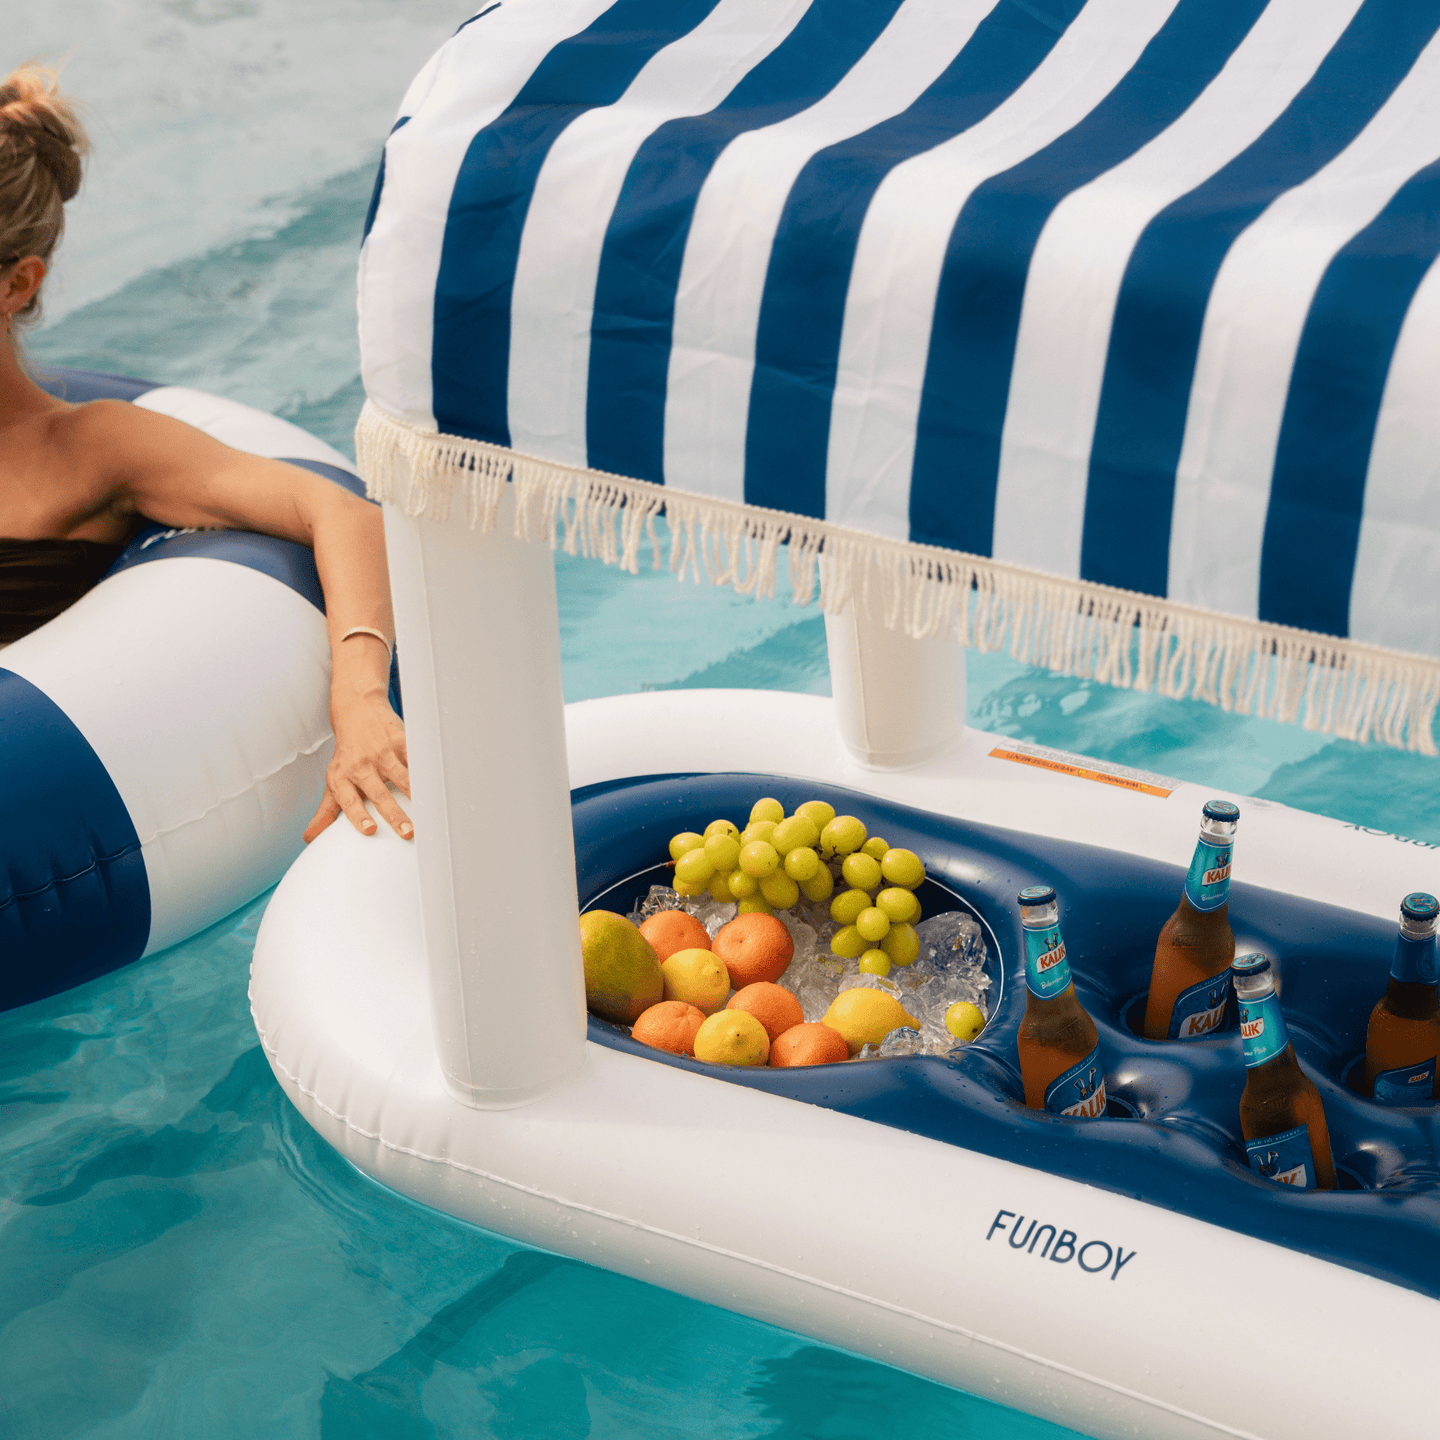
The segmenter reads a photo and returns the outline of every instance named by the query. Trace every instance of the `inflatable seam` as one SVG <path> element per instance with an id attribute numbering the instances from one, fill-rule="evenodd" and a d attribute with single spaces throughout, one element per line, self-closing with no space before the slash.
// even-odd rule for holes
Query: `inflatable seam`
<path id="1" fill-rule="evenodd" d="M 321 1110 L 355 1134 L 394 1153 L 449 1168 L 556 1205 L 760 1268 L 784 1278 L 878 1307 L 1104 1389 L 1239 1440 L 1262 1440 L 1255 1433 L 1232 1428 L 1183 1408 L 965 1328 L 891 1302 L 710 1243 L 591 1206 L 465 1164 L 446 1155 L 435 1155 L 392 1142 L 376 1131 L 369 1131 L 327 1104 L 280 1061 L 251 1005 L 251 1013 L 260 1042 L 272 1066 L 283 1074 L 291 1085 Z"/>
<path id="2" fill-rule="evenodd" d="M 0 901 L 0 911 L 15 904 L 38 897 L 60 886 L 74 882 L 94 872 L 101 866 L 113 863 L 139 851 L 142 847 L 139 841 L 112 854 L 98 856 L 82 870 L 66 876 L 54 877 L 45 884 L 26 892 L 14 892 L 7 898 Z"/>

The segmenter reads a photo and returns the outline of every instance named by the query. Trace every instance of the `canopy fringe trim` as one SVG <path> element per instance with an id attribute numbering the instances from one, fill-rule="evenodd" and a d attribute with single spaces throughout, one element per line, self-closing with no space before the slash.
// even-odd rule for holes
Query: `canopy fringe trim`
<path id="1" fill-rule="evenodd" d="M 410 516 L 448 519 L 454 498 L 462 498 L 470 526 L 492 530 L 506 483 L 515 486 L 515 535 L 637 573 L 642 542 L 648 540 L 655 565 L 764 599 L 774 596 L 781 546 L 786 547 L 793 600 L 839 614 L 849 607 L 917 639 L 949 636 L 984 653 L 1006 647 L 1017 661 L 1120 687 L 1203 701 L 1228 712 L 1291 723 L 1322 733 L 1436 756 L 1432 722 L 1440 699 L 1440 661 L 1323 634 L 1226 615 L 1095 583 L 1058 577 L 981 556 L 877 536 L 818 520 L 531 457 L 498 445 L 437 433 L 391 417 L 367 401 L 356 428 L 357 462 L 371 498 L 395 504 Z M 663 511 L 670 531 L 669 553 L 663 562 L 655 520 Z"/>

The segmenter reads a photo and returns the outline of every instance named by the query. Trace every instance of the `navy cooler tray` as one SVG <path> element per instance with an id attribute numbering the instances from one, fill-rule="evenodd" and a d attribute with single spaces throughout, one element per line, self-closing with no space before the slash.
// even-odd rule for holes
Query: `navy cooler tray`
<path id="1" fill-rule="evenodd" d="M 1150 1042 L 1136 1034 L 1158 931 L 1177 903 L 1186 868 L 919 811 L 836 787 L 757 774 L 697 774 L 639 777 L 578 789 L 572 795 L 581 906 L 626 912 L 668 873 L 662 862 L 670 836 L 725 815 L 740 824 L 757 797 L 773 794 L 787 807 L 818 798 L 863 819 L 872 833 L 919 853 L 931 878 L 920 893 L 925 917 L 956 906 L 947 889 L 960 897 L 998 940 L 1000 955 L 990 954 L 992 1015 L 981 1037 L 949 1058 L 919 1057 L 780 1070 L 715 1067 L 641 1046 L 619 1028 L 591 1016 L 589 1038 L 613 1049 L 822 1106 L 1103 1188 L 1345 1265 L 1440 1299 L 1440 1175 L 1433 1108 L 1388 1109 L 1358 1095 L 1346 1085 L 1347 1069 L 1362 1050 L 1368 1014 L 1385 987 L 1395 941 L 1395 923 L 1233 881 L 1229 912 L 1239 951 L 1261 949 L 1278 963 L 1282 1006 L 1298 1056 L 1322 1094 L 1342 1189 L 1330 1193 L 1299 1192 L 1262 1180 L 1249 1171 L 1237 1115 L 1245 1074 L 1237 1029 L 1189 1042 Z M 1077 993 L 1096 1023 L 1112 1106 L 1107 1118 L 1074 1121 L 1025 1107 L 1015 1044 L 1025 1002 L 1023 948 L 1016 896 L 1021 887 L 1053 884 Z"/>

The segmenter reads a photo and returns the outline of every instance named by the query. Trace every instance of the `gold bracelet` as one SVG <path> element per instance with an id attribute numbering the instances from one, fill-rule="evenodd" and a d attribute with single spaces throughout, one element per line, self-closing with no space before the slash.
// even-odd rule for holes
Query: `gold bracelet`
<path id="1" fill-rule="evenodd" d="M 380 640 L 387 650 L 387 658 L 393 658 L 393 646 L 384 633 L 374 628 L 362 625 L 350 627 L 340 638 L 341 643 L 353 636 L 359 634 L 369 635 Z"/>

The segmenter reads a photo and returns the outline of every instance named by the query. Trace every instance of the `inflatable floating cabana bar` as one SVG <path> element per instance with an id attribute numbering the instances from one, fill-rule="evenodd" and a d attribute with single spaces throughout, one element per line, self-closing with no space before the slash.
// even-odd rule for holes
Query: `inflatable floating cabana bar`
<path id="1" fill-rule="evenodd" d="M 333 827 L 295 863 L 270 904 L 256 947 L 251 994 L 256 1025 L 280 1084 L 319 1134 L 380 1183 L 474 1223 L 845 1347 L 1101 1437 L 1420 1435 L 1435 1428 L 1429 1373 L 1440 1337 L 1440 1162 L 1432 1107 L 1382 1107 L 1349 1085 L 1370 1008 L 1384 990 L 1402 895 L 1440 889 L 1435 849 L 1268 803 L 979 733 L 964 726 L 964 649 L 1005 647 L 1028 663 L 1431 755 L 1440 676 L 1440 3 L 1391 0 L 499 0 L 462 25 L 413 83 L 386 146 L 361 258 L 360 324 L 368 401 L 357 432 L 360 471 L 385 509 L 414 786 L 415 845 Z M 576 908 L 627 911 L 664 877 L 667 837 L 723 814 L 741 822 L 759 796 L 824 800 L 922 857 L 939 905 L 968 913 L 985 934 L 986 1029 L 954 1052 L 791 1069 L 715 1067 L 648 1048 L 586 1012 Z M 783 562 L 796 600 L 824 607 L 834 697 L 673 691 L 562 705 L 552 549 L 632 568 L 644 562 L 767 595 Z M 1290 1037 L 1325 1106 L 1340 1188 L 1299 1192 L 1250 1171 L 1236 1113 L 1245 1073 L 1235 1028 L 1187 1043 L 1143 1040 L 1135 1024 L 1160 926 L 1177 902 L 1205 800 L 1240 806 L 1230 913 L 1239 946 L 1273 958 Z M 1054 886 L 1077 990 L 1097 1027 L 1110 1107 L 1087 1121 L 1026 1109 L 1015 1056 L 1026 970 L 1016 892 Z"/>

